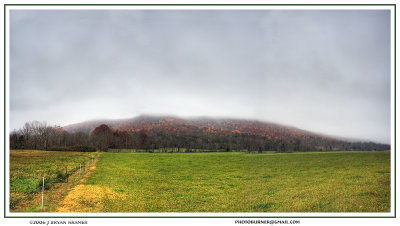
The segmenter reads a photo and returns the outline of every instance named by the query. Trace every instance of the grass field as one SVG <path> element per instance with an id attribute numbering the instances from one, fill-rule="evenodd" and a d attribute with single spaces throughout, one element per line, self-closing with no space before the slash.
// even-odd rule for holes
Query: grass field
<path id="1" fill-rule="evenodd" d="M 390 152 L 334 152 L 328 153 L 253 154 L 241 153 L 193 153 L 189 154 L 111 153 L 103 153 L 96 164 L 96 168 L 86 182 L 74 187 L 56 211 L 61 212 L 386 212 L 390 211 Z"/>
<path id="2" fill-rule="evenodd" d="M 11 211 L 26 210 L 30 210 L 32 211 L 38 208 L 40 209 L 40 202 L 38 202 L 32 207 L 30 202 L 41 190 L 43 175 L 45 178 L 45 189 L 48 190 L 52 188 L 55 184 L 66 181 L 68 177 L 80 168 L 80 164 L 88 161 L 94 157 L 95 153 L 73 152 L 59 152 L 49 151 L 27 150 L 10 150 L 10 207 Z"/>

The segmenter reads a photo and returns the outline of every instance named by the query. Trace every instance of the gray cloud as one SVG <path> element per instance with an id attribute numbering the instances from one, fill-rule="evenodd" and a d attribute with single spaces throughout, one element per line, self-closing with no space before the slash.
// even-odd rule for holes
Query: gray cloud
<path id="1" fill-rule="evenodd" d="M 386 10 L 212 10 L 103 10 L 12 10 L 10 25 L 10 109 L 11 129 L 21 127 L 25 121 L 44 120 L 52 124 L 64 125 L 94 118 L 110 118 L 131 117 L 141 114 L 171 114 L 183 116 L 205 116 L 251 118 L 291 125 L 321 133 L 360 138 L 389 143 L 390 139 L 390 12 Z"/>

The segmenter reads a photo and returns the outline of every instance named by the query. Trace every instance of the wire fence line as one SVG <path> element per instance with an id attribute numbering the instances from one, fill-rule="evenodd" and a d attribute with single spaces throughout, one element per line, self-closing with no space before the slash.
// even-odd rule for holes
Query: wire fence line
<path id="1" fill-rule="evenodd" d="M 64 182 L 68 183 L 69 181 L 69 177 L 73 176 L 74 173 L 77 172 L 77 176 L 79 177 L 75 177 L 77 183 L 85 174 L 86 174 L 88 170 L 94 163 L 94 159 L 98 157 L 98 153 L 97 155 L 85 162 L 79 163 L 79 167 L 77 166 L 70 171 L 68 173 L 68 170 L 70 166 L 66 166 L 65 175 L 64 181 L 58 181 L 60 182 Z M 45 181 L 45 175 L 43 175 L 42 180 L 42 193 L 41 206 L 41 210 L 44 210 L 45 205 L 44 207 L 45 201 L 44 203 L 45 197 L 45 190 L 46 186 Z M 79 168 L 79 176 L 77 171 Z M 50 189 L 50 186 L 48 186 L 47 189 Z M 47 181 L 49 180 L 48 178 Z M 73 181 L 72 179 L 71 182 Z"/>

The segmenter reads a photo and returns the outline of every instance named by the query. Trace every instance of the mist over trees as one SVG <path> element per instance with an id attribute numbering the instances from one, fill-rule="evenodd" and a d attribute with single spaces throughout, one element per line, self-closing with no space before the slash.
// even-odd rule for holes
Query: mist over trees
<path id="1" fill-rule="evenodd" d="M 156 149 L 161 152 L 168 152 L 172 150 L 179 152 L 220 151 L 239 151 L 256 152 L 261 153 L 266 151 L 287 152 L 324 151 L 347 150 L 364 150 L 368 151 L 377 150 L 390 150 L 390 145 L 378 144 L 371 142 L 349 142 L 340 140 L 314 136 L 293 137 L 287 136 L 265 136 L 248 133 L 243 133 L 239 131 L 223 132 L 208 132 L 205 130 L 200 132 L 182 131 L 174 129 L 170 130 L 155 129 L 149 130 L 142 129 L 137 131 L 130 131 L 116 130 L 105 124 L 99 125 L 89 133 L 81 132 L 67 132 L 62 127 L 56 126 L 50 126 L 45 122 L 33 121 L 35 122 L 27 122 L 19 131 L 13 131 L 10 135 L 10 149 L 31 149 L 65 151 L 96 151 L 94 150 L 106 151 L 109 149 L 142 149 L 145 151 L 152 152 Z"/>

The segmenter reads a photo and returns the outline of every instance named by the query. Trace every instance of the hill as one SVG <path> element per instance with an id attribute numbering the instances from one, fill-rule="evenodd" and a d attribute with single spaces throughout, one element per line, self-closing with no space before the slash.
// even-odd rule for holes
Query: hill
<path id="1" fill-rule="evenodd" d="M 371 142 L 350 142 L 344 139 L 340 139 L 303 130 L 293 127 L 253 120 L 231 119 L 195 118 L 181 118 L 169 116 L 140 116 L 135 118 L 116 120 L 103 120 L 89 121 L 66 126 L 62 128 L 71 133 L 82 132 L 87 133 L 91 133 L 102 124 L 106 125 L 112 129 L 115 136 L 126 141 L 125 143 L 116 141 L 110 147 L 132 147 L 149 149 L 164 148 L 206 149 L 215 150 L 234 150 L 243 149 L 255 151 L 275 150 L 284 152 L 293 151 L 334 150 L 386 150 L 390 149 L 390 145 L 378 144 Z"/>
<path id="2" fill-rule="evenodd" d="M 169 116 L 140 116 L 135 118 L 116 120 L 101 120 L 87 121 L 62 127 L 65 130 L 72 133 L 79 132 L 91 133 L 98 125 L 105 124 L 116 130 L 127 131 L 139 131 L 143 130 L 150 131 L 161 130 L 168 131 L 197 133 L 195 132 L 221 133 L 247 133 L 257 135 L 273 135 L 277 133 L 284 133 L 281 135 L 318 135 L 313 133 L 298 129 L 294 127 L 284 126 L 276 124 L 263 122 L 255 120 L 228 119 L 198 118 L 186 119 Z"/>

